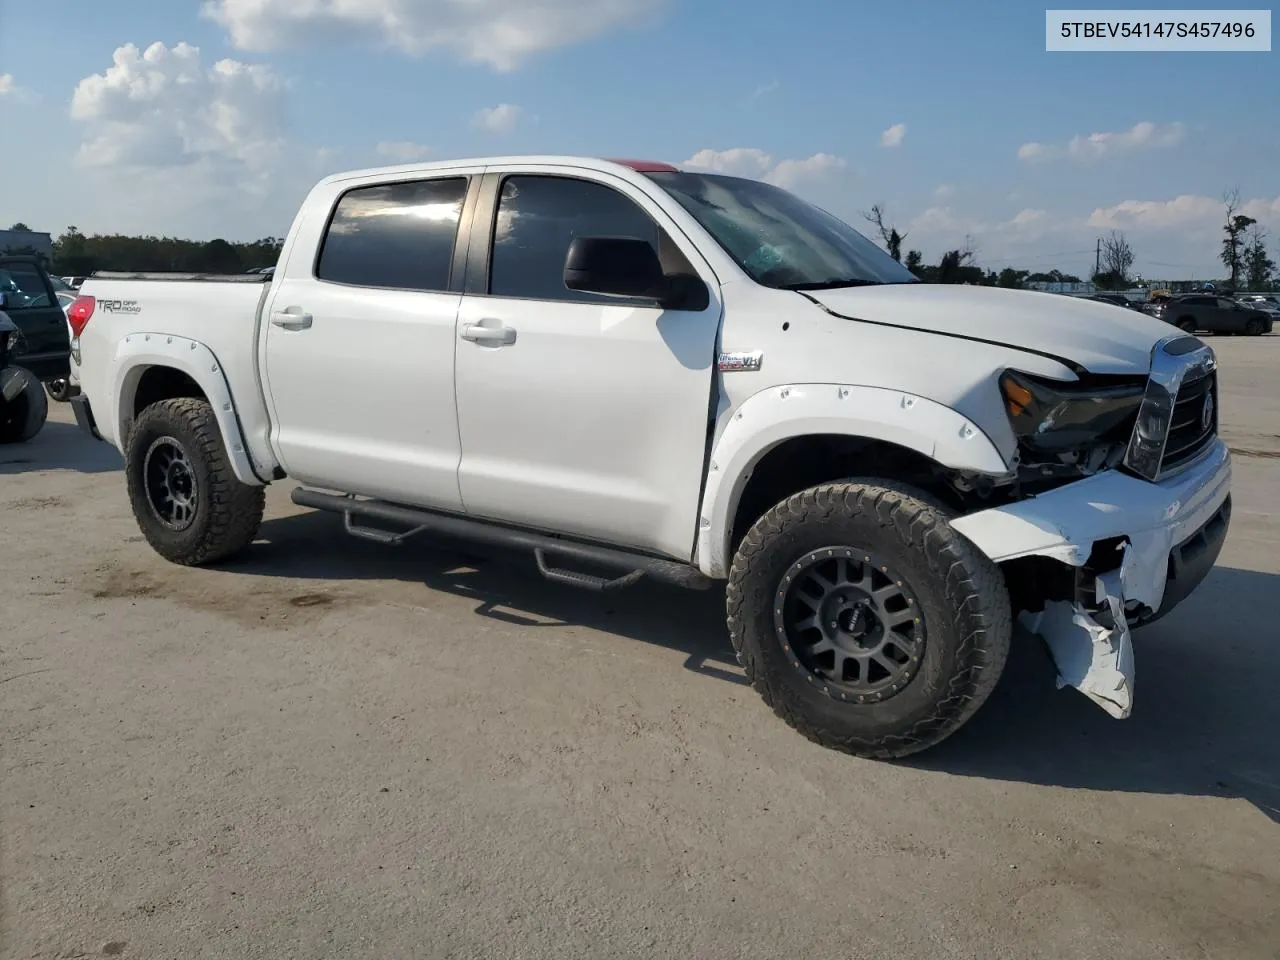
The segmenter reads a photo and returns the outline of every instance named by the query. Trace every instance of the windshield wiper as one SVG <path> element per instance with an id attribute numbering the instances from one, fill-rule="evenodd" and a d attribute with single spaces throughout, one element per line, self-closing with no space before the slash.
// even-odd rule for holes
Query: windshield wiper
<path id="1" fill-rule="evenodd" d="M 881 281 L 848 278 L 844 279 L 834 279 L 822 281 L 800 282 L 780 285 L 778 289 L 798 292 L 803 291 L 814 291 L 850 287 L 858 287 L 874 285 L 881 285 Z"/>

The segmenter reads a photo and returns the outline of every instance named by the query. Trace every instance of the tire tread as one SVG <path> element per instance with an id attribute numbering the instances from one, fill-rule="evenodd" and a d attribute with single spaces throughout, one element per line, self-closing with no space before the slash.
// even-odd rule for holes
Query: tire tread
<path id="1" fill-rule="evenodd" d="M 737 658 L 753 687 L 780 718 L 816 744 L 865 757 L 884 759 L 903 757 L 934 745 L 961 727 L 987 699 L 1003 673 L 1012 634 L 1012 615 L 1002 574 L 997 566 L 949 526 L 949 511 L 922 491 L 892 481 L 855 479 L 816 486 L 792 495 L 768 511 L 750 528 L 735 554 L 727 586 L 727 623 Z M 963 666 L 952 673 L 946 694 L 938 699 L 932 712 L 917 720 L 904 734 L 873 741 L 817 725 L 758 662 L 744 634 L 752 612 L 759 603 L 772 604 L 772 598 L 745 590 L 748 569 L 763 557 L 773 541 L 792 525 L 824 520 L 841 511 L 873 516 L 879 526 L 893 532 L 905 545 L 918 551 L 942 586 L 957 623 L 966 625 L 956 659 Z"/>
<path id="2" fill-rule="evenodd" d="M 180 565 L 198 566 L 229 558 L 245 549 L 255 539 L 265 508 L 265 487 L 243 484 L 235 475 L 209 402 L 205 399 L 184 397 L 159 401 L 146 408 L 135 420 L 128 445 L 127 486 L 139 527 L 150 545 L 163 557 Z M 209 517 L 201 535 L 193 544 L 176 542 L 164 528 L 153 522 L 147 512 L 145 491 L 141 484 L 141 465 L 137 461 L 142 454 L 132 439 L 153 422 L 166 430 L 177 424 L 184 426 L 194 435 L 198 448 L 189 453 L 201 461 L 208 475 L 199 478 L 209 497 Z"/>

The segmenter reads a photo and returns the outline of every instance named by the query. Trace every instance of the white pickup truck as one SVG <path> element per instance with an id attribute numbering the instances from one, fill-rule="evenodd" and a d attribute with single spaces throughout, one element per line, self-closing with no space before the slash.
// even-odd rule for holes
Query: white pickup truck
<path id="1" fill-rule="evenodd" d="M 1118 718 L 1131 711 L 1133 665 L 1130 627 L 1156 620 L 1191 592 L 1215 563 L 1229 524 L 1231 459 L 1217 432 L 1216 358 L 1205 343 L 1133 310 L 1051 294 L 923 283 L 851 227 L 774 185 L 647 162 L 557 157 L 518 157 L 392 167 L 330 176 L 313 188 L 292 225 L 273 276 L 93 275 L 70 310 L 79 423 L 123 452 L 136 521 L 156 552 L 178 564 L 210 564 L 251 546 L 263 513 L 265 484 L 292 478 L 294 502 L 343 515 L 348 532 L 391 544 L 420 533 L 528 550 L 549 580 L 604 591 L 647 577 L 698 589 L 726 580 L 728 635 L 752 684 L 781 717 L 818 743 L 869 757 L 901 757 L 940 742 L 978 710 L 1001 674 L 1017 621 L 1046 640 L 1064 683 L 1078 688 Z"/>

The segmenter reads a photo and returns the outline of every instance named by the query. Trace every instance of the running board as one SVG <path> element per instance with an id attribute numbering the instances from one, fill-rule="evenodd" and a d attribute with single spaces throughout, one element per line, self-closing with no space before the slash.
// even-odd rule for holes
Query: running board
<path id="1" fill-rule="evenodd" d="M 290 497 L 298 505 L 341 514 L 348 534 L 387 545 L 397 545 L 414 536 L 425 533 L 466 541 L 533 552 L 541 575 L 552 581 L 595 591 L 610 591 L 630 586 L 645 576 L 688 589 L 708 590 L 714 582 L 691 565 L 675 561 L 478 520 L 375 500 L 357 499 L 352 495 L 331 494 L 296 487 Z M 617 571 L 617 577 L 605 577 L 568 570 L 550 562 L 549 557 L 585 563 Z M 396 532 L 359 524 L 356 520 L 376 521 L 405 526 L 407 530 Z"/>

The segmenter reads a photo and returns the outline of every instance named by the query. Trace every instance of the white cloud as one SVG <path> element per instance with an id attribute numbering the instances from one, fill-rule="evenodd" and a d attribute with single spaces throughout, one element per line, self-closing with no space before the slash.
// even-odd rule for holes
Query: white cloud
<path id="1" fill-rule="evenodd" d="M 473 125 L 478 128 L 493 133 L 506 133 L 514 129 L 522 114 L 521 108 L 512 104 L 505 103 L 489 108 L 485 108 L 478 111 L 473 118 Z"/>
<path id="2" fill-rule="evenodd" d="M 199 48 L 180 42 L 171 47 L 155 42 L 143 51 L 131 43 L 117 48 L 107 69 L 83 78 L 75 87 L 69 115 L 84 133 L 74 162 L 83 170 L 85 187 L 95 202 L 77 218 L 84 227 L 94 220 L 112 230 L 181 231 L 246 238 L 257 230 L 282 236 L 311 178 L 331 172 L 332 152 L 294 143 L 288 136 L 284 99 L 286 84 L 267 67 L 228 59 L 206 63 Z"/>
<path id="3" fill-rule="evenodd" d="M 19 89 L 16 84 L 12 74 L 0 74 L 0 96 L 11 94 Z"/>
<path id="4" fill-rule="evenodd" d="M 318 40 L 372 40 L 414 56 L 440 49 L 451 50 L 469 61 L 485 63 L 500 71 L 513 70 L 535 54 L 578 43 L 613 30 L 640 23 L 659 12 L 669 0 L 205 0 L 201 13 L 226 28 L 235 46 L 243 50 L 267 51 Z"/>
<path id="5" fill-rule="evenodd" d="M 905 123 L 897 123 L 883 131 L 880 137 L 880 146 L 887 148 L 896 148 L 901 145 L 906 135 L 907 127 Z"/>
<path id="6" fill-rule="evenodd" d="M 111 68 L 83 79 L 76 85 L 71 104 L 71 117 L 84 124 L 87 136 L 76 159 L 85 166 L 159 168 L 198 163 L 253 170 L 273 159 L 280 144 L 282 82 L 266 67 L 225 59 L 205 67 L 199 48 L 181 42 L 170 48 L 157 41 L 142 52 L 132 43 L 115 50 Z"/>
<path id="7" fill-rule="evenodd" d="M 407 141 L 381 141 L 376 146 L 376 151 L 378 155 L 396 162 L 410 162 L 421 159 L 431 152 L 431 147 Z"/>
<path id="8" fill-rule="evenodd" d="M 1200 195 L 1185 194 L 1166 201 L 1128 200 L 1106 207 L 1096 208 L 1088 218 L 1088 225 L 1097 229 L 1140 230 L 1217 230 L 1225 222 L 1226 210 L 1222 200 Z M 1275 223 L 1280 217 L 1280 196 L 1273 198 L 1254 198 L 1241 203 L 1240 212 L 1265 224 Z"/>
<path id="9" fill-rule="evenodd" d="M 1046 158 L 1050 155 L 1051 149 L 1042 143 L 1036 142 L 1028 142 L 1020 146 L 1017 152 L 1017 156 L 1019 160 L 1028 161 L 1034 161 Z"/>
<path id="10" fill-rule="evenodd" d="M 804 159 L 787 159 L 780 162 L 766 175 L 765 179 L 778 186 L 786 188 L 793 188 L 803 183 L 820 179 L 844 168 L 846 164 L 842 158 L 826 153 L 818 153 Z"/>
<path id="11" fill-rule="evenodd" d="M 908 222 L 905 229 L 910 238 L 909 244 L 914 248 L 942 251 L 960 248 L 973 241 L 982 251 L 979 260 L 986 254 L 1000 258 L 1007 253 L 1014 255 L 1024 251 L 1027 243 L 1071 229 L 1074 225 L 1056 218 L 1043 209 L 1025 208 L 1006 220 L 988 220 L 958 212 L 948 205 L 936 205 L 928 208 Z"/>
<path id="12" fill-rule="evenodd" d="M 785 159 L 776 163 L 771 154 L 758 148 L 732 148 L 725 150 L 702 149 L 684 162 L 683 166 L 715 172 L 764 180 L 785 188 L 793 188 L 802 183 L 817 180 L 844 168 L 846 164 L 842 158 L 826 153 L 818 153 L 804 159 Z"/>
<path id="13" fill-rule="evenodd" d="M 757 148 L 733 148 L 721 151 L 710 149 L 701 149 L 682 165 L 730 175 L 757 177 L 763 176 L 771 167 L 773 162 L 771 155 Z"/>
<path id="14" fill-rule="evenodd" d="M 948 198 L 954 195 L 955 189 L 953 185 L 947 184 L 941 184 L 934 191 L 935 197 L 942 199 Z"/>
<path id="15" fill-rule="evenodd" d="M 1127 130 L 1118 132 L 1096 132 L 1086 135 L 1076 135 L 1064 145 L 1057 146 L 1034 142 L 1024 143 L 1017 152 L 1018 160 L 1033 162 L 1064 157 L 1083 162 L 1096 161 L 1112 156 L 1144 150 L 1169 148 L 1182 142 L 1185 136 L 1185 126 L 1180 122 L 1163 125 L 1143 120 Z"/>

